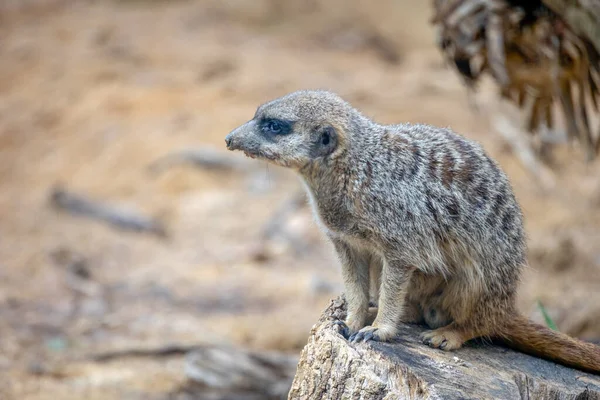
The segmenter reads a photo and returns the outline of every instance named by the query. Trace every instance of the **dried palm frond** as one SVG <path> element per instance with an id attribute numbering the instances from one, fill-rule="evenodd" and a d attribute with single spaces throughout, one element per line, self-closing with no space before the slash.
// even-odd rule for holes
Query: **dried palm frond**
<path id="1" fill-rule="evenodd" d="M 456 67 L 468 86 L 473 87 L 483 74 L 489 73 L 499 85 L 501 95 L 515 103 L 527 113 L 527 129 L 532 133 L 539 132 L 542 125 L 551 128 L 554 124 L 553 106 L 557 104 L 564 113 L 567 133 L 570 139 L 578 140 L 590 161 L 600 152 L 600 132 L 593 134 L 588 108 L 598 114 L 600 91 L 600 49 L 594 47 L 594 42 L 584 35 L 575 33 L 563 19 L 540 1 L 496 0 L 434 0 L 435 15 L 432 22 L 439 27 L 439 45 L 447 59 Z"/>

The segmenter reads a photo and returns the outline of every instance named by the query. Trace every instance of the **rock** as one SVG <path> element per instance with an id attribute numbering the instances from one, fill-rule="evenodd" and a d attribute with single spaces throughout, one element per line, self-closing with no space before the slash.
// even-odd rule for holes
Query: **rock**
<path id="1" fill-rule="evenodd" d="M 446 352 L 423 345 L 418 338 L 423 328 L 403 324 L 398 340 L 393 343 L 381 343 L 375 342 L 351 344 L 339 333 L 334 321 L 344 318 L 346 313 L 344 299 L 334 299 L 311 331 L 308 342 L 302 353 L 288 399 L 488 399 L 600 399 L 600 376 L 589 374 L 498 346 L 480 343 L 469 344 L 455 352 Z"/>

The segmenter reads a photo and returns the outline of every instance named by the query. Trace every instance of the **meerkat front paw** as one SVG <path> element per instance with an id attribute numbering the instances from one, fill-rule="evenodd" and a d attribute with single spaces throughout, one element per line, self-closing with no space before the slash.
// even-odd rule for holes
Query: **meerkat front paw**
<path id="1" fill-rule="evenodd" d="M 421 334 L 421 339 L 423 343 L 428 345 L 433 348 L 438 348 L 444 350 L 449 351 L 457 349 L 461 347 L 464 341 L 460 333 L 454 330 L 441 328 L 436 330 L 426 331 Z"/>
<path id="2" fill-rule="evenodd" d="M 367 323 L 367 313 L 349 313 L 345 321 L 346 324 L 350 330 L 351 333 L 355 333 L 364 327 Z"/>
<path id="3" fill-rule="evenodd" d="M 339 333 L 343 335 L 347 339 L 352 335 L 357 332 L 366 325 L 366 317 L 358 314 L 349 314 L 345 321 L 338 320 L 333 323 L 339 327 Z"/>
<path id="4" fill-rule="evenodd" d="M 337 320 L 333 322 L 334 325 L 338 327 L 338 333 L 339 333 L 346 339 L 348 339 L 352 333 L 350 329 L 343 320 Z"/>
<path id="5" fill-rule="evenodd" d="M 350 336 L 348 340 L 351 342 L 356 343 L 363 341 L 364 342 L 371 341 L 369 340 L 384 342 L 389 341 L 395 337 L 397 333 L 396 329 L 392 329 L 388 328 L 372 326 L 367 326 Z"/>

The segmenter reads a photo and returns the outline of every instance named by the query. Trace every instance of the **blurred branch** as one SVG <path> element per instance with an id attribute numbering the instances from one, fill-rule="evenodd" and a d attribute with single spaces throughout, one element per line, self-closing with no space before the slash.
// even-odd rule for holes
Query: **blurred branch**
<path id="1" fill-rule="evenodd" d="M 195 395 L 200 394 L 204 395 L 225 396 L 209 398 L 232 398 L 232 394 L 243 395 L 255 395 L 262 399 L 280 398 L 285 399 L 289 390 L 295 373 L 298 360 L 298 356 L 279 352 L 260 352 L 226 346 L 208 345 L 183 345 L 173 344 L 160 347 L 147 349 L 130 349 L 94 354 L 86 358 L 96 362 L 106 362 L 129 357 L 166 357 L 186 354 L 185 365 L 185 373 L 187 381 L 177 392 Z"/>
<path id="2" fill-rule="evenodd" d="M 392 42 L 385 37 L 379 34 L 374 34 L 369 38 L 368 43 L 379 56 L 381 59 L 390 64 L 399 64 L 402 59 L 399 51 L 393 42 Z"/>
<path id="3" fill-rule="evenodd" d="M 496 132 L 502 135 L 512 150 L 513 154 L 519 159 L 522 164 L 531 174 L 537 178 L 537 182 L 546 190 L 555 187 L 556 181 L 551 171 L 545 165 L 540 162 L 527 142 L 527 137 L 522 134 L 522 130 L 518 128 L 506 117 L 500 115 L 493 118 L 493 124 Z"/>
<path id="4" fill-rule="evenodd" d="M 54 187 L 50 196 L 50 203 L 56 208 L 67 212 L 73 215 L 82 216 L 102 221 L 121 229 L 139 232 L 144 232 L 154 234 L 160 237 L 166 237 L 167 233 L 165 228 L 161 222 L 155 219 L 140 214 L 132 210 L 127 210 L 104 204 L 81 195 L 69 192 L 65 189 L 60 187 Z"/>
<path id="5" fill-rule="evenodd" d="M 282 240 L 291 246 L 297 254 L 301 254 L 306 251 L 306 245 L 296 236 L 289 232 L 285 228 L 287 223 L 293 214 L 306 206 L 306 196 L 304 191 L 298 191 L 280 205 L 271 217 L 263 227 L 260 236 L 258 250 L 253 254 L 253 258 L 259 261 L 267 260 L 270 256 L 270 251 L 272 240 Z"/>
<path id="6" fill-rule="evenodd" d="M 247 170 L 254 167 L 248 160 L 232 154 L 209 148 L 197 148 L 170 153 L 153 162 L 148 168 L 151 173 L 160 173 L 167 169 L 180 165 L 191 165 L 197 168 L 201 168 L 211 170 Z"/>
<path id="7" fill-rule="evenodd" d="M 199 386 L 198 393 L 205 393 L 208 389 L 217 394 L 225 394 L 229 395 L 237 391 L 259 395 L 261 399 L 286 399 L 296 370 L 298 356 L 275 352 L 256 352 L 228 347 L 206 346 L 189 353 L 186 358 L 185 369 L 189 381 L 184 390 L 193 393 L 195 386 Z"/>
<path id="8" fill-rule="evenodd" d="M 303 190 L 294 194 L 279 207 L 264 227 L 261 235 L 263 240 L 268 240 L 279 234 L 286 221 L 292 216 L 290 215 L 306 206 L 306 196 Z"/>
<path id="9" fill-rule="evenodd" d="M 94 354 L 87 357 L 89 359 L 95 362 L 109 362 L 120 358 L 135 357 L 166 357 L 185 354 L 193 350 L 200 349 L 202 345 L 187 345 L 171 344 L 159 347 L 146 349 L 141 348 L 117 350 L 118 351 L 110 351 Z"/>

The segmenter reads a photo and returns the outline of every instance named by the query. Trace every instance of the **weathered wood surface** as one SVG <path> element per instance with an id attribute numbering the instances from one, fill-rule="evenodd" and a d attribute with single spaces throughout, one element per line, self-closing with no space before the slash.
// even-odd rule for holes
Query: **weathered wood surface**
<path id="1" fill-rule="evenodd" d="M 334 321 L 345 317 L 345 303 L 341 298 L 332 301 L 311 332 L 308 343 L 302 352 L 296 375 L 288 399 L 511 399 L 600 399 L 600 377 L 565 367 L 498 346 L 480 343 L 470 344 L 455 352 L 446 352 L 424 346 L 418 339 L 421 328 L 407 325 L 402 328 L 399 338 L 395 343 L 369 343 L 351 344 L 339 333 Z"/>

